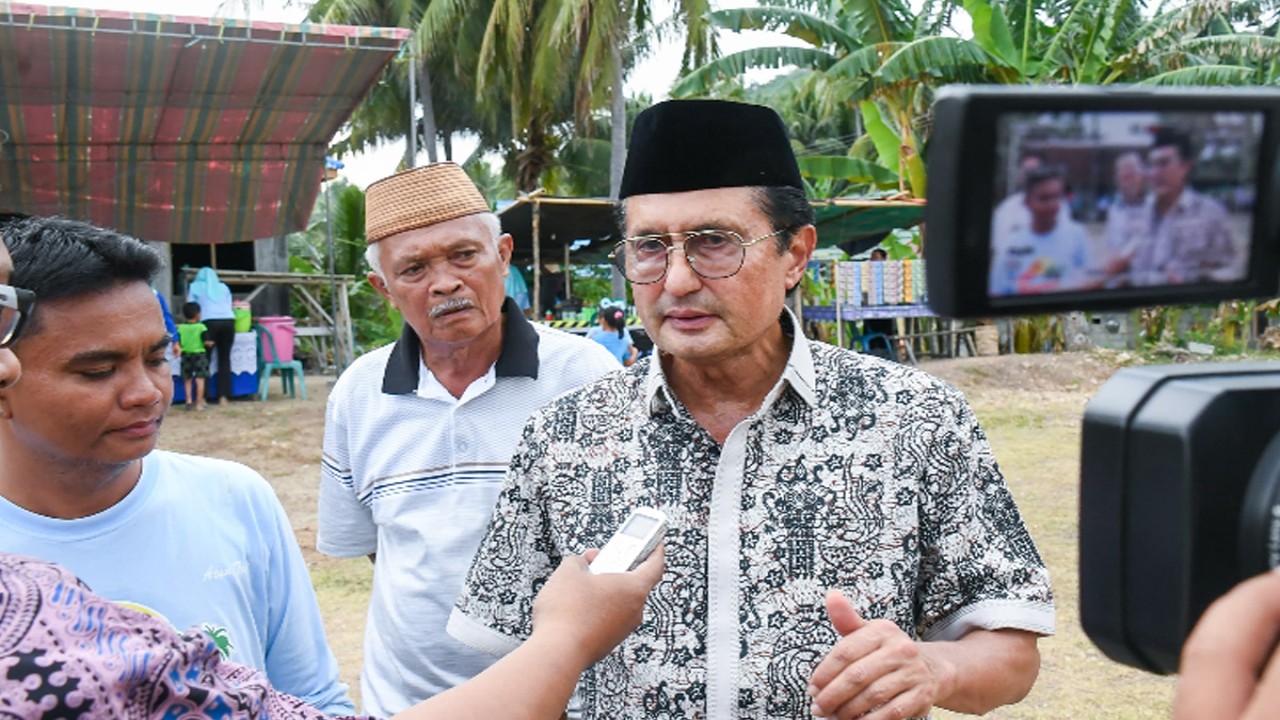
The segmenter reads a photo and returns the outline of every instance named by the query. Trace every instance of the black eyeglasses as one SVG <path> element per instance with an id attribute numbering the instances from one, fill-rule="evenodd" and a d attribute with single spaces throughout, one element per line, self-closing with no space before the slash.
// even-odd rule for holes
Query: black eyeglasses
<path id="1" fill-rule="evenodd" d="M 676 249 L 681 249 L 693 270 L 700 276 L 707 279 L 720 279 L 733 276 L 742 268 L 747 248 L 764 240 L 787 232 L 790 228 L 784 228 L 748 241 L 732 230 L 707 229 L 641 236 L 627 238 L 618 243 L 609 257 L 628 280 L 637 284 L 656 283 L 664 278 L 670 266 L 670 253 Z M 667 241 L 673 236 L 683 238 L 682 244 Z"/>
<path id="2" fill-rule="evenodd" d="M 0 283 L 0 347 L 7 347 L 17 340 L 33 309 L 36 297 L 34 292 Z"/>

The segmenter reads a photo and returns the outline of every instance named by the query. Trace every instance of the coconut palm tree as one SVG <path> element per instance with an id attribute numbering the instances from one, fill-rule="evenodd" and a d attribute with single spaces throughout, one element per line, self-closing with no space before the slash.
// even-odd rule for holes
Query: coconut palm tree
<path id="1" fill-rule="evenodd" d="M 555 152 L 573 137 L 586 134 L 592 115 L 607 106 L 615 119 L 611 124 L 615 168 L 620 172 L 620 153 L 625 144 L 623 78 L 645 46 L 645 33 L 675 27 L 688 28 L 685 56 L 699 63 L 715 50 L 703 18 L 708 0 L 680 0 L 674 3 L 674 18 L 661 28 L 652 23 L 652 5 L 642 0 L 517 0 L 508 3 L 485 0 L 435 0 L 425 8 L 417 33 L 420 45 L 429 46 L 453 35 L 464 18 L 483 18 L 484 26 L 474 70 L 477 105 L 483 115 L 506 112 L 513 134 L 505 150 L 516 166 L 517 187 L 527 192 L 539 186 L 544 172 L 553 165 Z"/>
<path id="2" fill-rule="evenodd" d="M 1276 0 L 1194 0 L 1171 4 L 1148 17 L 1143 0 L 1040 0 L 925 2 L 914 14 L 903 0 L 813 0 L 714 12 L 708 18 L 717 27 L 733 31 L 774 30 L 806 42 L 808 47 L 763 47 L 724 56 L 683 76 L 672 91 L 675 95 L 711 94 L 752 68 L 795 67 L 825 114 L 861 112 L 880 164 L 904 177 L 906 187 L 923 198 L 925 181 L 918 153 L 927 134 L 933 87 L 956 82 L 1107 84 L 1121 82 L 1183 85 L 1274 84 L 1280 75 Z M 949 29 L 954 12 L 968 14 L 972 32 L 965 38 Z"/>
<path id="3" fill-rule="evenodd" d="M 488 140 L 509 131 L 504 124 L 480 113 L 475 102 L 475 60 L 483 25 L 478 19 L 463 17 L 451 35 L 429 46 L 416 45 L 417 64 L 412 64 L 408 52 L 390 64 L 378 82 L 350 119 L 348 137 L 334 148 L 338 152 L 366 150 L 381 142 L 406 139 L 405 167 L 414 164 L 410 149 L 419 139 L 432 163 L 438 159 L 436 143 L 442 144 L 445 159 L 453 160 L 452 141 L 455 134 L 467 131 Z M 318 0 L 310 9 L 308 19 L 315 22 L 417 28 L 431 0 Z M 415 72 L 416 92 L 422 108 L 422 117 L 416 121 L 410 103 L 410 72 Z M 435 82 L 435 78 L 447 78 L 447 82 Z"/>

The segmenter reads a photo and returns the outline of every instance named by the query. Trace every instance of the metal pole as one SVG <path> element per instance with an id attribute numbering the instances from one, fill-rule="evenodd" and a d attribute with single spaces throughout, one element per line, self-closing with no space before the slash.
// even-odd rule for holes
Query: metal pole
<path id="1" fill-rule="evenodd" d="M 415 114 L 417 103 L 416 78 L 417 72 L 417 57 L 415 36 L 410 34 L 409 43 L 410 67 L 409 72 L 409 149 L 408 168 L 416 167 L 417 145 L 416 141 L 417 125 Z"/>
<path id="2" fill-rule="evenodd" d="M 532 211 L 532 249 L 534 269 L 534 287 L 533 308 L 535 321 L 542 319 L 545 309 L 541 307 L 541 281 L 542 265 L 540 249 L 540 202 L 534 197 Z"/>
<path id="3" fill-rule="evenodd" d="M 345 369 L 344 359 L 339 336 L 339 327 L 338 302 L 335 261 L 335 243 L 332 225 L 331 214 L 332 197 L 331 190 L 332 180 L 328 178 L 328 172 L 326 168 L 325 185 L 326 203 L 325 207 L 326 217 L 326 228 L 328 251 L 328 264 L 329 283 L 331 295 L 331 317 L 332 321 L 335 375 L 340 375 Z"/>
<path id="4" fill-rule="evenodd" d="M 564 271 L 565 297 L 566 301 L 573 296 L 572 290 L 570 264 L 570 247 L 567 243 L 563 245 L 564 253 Z"/>

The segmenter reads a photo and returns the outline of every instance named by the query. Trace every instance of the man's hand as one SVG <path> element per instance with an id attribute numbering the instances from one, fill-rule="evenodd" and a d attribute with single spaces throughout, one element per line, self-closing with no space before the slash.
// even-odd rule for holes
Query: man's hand
<path id="1" fill-rule="evenodd" d="M 1280 663 L 1273 654 L 1280 629 L 1280 572 L 1273 571 L 1244 582 L 1213 603 L 1197 623 L 1183 649 L 1180 671 L 1181 675 L 1174 704 L 1174 720 L 1217 718 L 1225 720 L 1257 720 L 1273 717 L 1280 704 Z"/>
<path id="2" fill-rule="evenodd" d="M 942 693 L 940 675 L 921 652 L 920 643 L 915 642 L 895 624 L 887 620 L 864 620 L 840 592 L 833 590 L 826 595 L 826 607 L 833 626 L 842 637 L 815 670 L 809 690 L 814 699 L 813 714 L 818 717 L 876 720 L 898 719 L 926 715 Z"/>
<path id="3" fill-rule="evenodd" d="M 589 571 L 588 564 L 599 551 L 589 549 L 583 557 L 566 556 L 536 598 L 533 609 L 533 636 L 563 639 L 572 651 L 582 653 L 582 668 L 588 666 L 606 655 L 641 623 L 646 597 L 661 578 L 665 567 L 665 546 L 660 544 L 640 566 L 631 572 L 594 575 Z"/>

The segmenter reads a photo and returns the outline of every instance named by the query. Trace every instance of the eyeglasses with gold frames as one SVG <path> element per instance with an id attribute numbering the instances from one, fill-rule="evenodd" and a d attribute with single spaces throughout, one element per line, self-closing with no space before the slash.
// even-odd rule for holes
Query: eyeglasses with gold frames
<path id="1" fill-rule="evenodd" d="M 742 268 L 747 248 L 769 238 L 788 232 L 791 228 L 783 228 L 750 240 L 731 230 L 717 229 L 706 229 L 639 236 L 622 239 L 608 256 L 628 280 L 636 284 L 652 284 L 662 280 L 669 270 L 671 252 L 677 249 L 682 251 L 694 272 L 706 279 L 721 279 L 733 276 Z M 681 242 L 674 242 L 672 238 L 680 238 Z"/>

